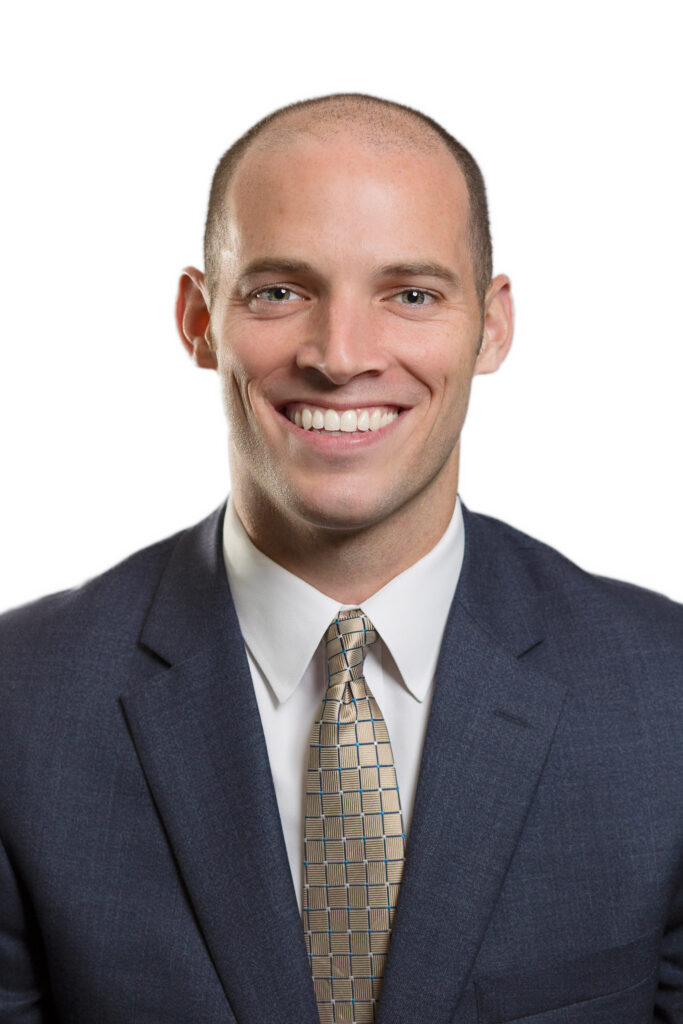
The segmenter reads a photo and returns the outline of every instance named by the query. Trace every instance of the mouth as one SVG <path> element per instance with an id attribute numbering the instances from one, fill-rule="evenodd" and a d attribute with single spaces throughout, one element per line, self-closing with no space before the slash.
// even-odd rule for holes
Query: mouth
<path id="1" fill-rule="evenodd" d="M 401 410 L 395 406 L 373 406 L 339 409 L 292 402 L 281 410 L 288 420 L 303 430 L 329 434 L 347 434 L 373 432 L 388 426 L 397 419 Z"/>

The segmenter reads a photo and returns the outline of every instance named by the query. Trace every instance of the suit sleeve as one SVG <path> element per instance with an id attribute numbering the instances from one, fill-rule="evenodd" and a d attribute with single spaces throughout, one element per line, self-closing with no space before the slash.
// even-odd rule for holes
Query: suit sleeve
<path id="1" fill-rule="evenodd" d="M 0 839 L 0 1020 L 5 1024 L 56 1024 L 57 1019 L 51 1007 L 51 1002 L 48 995 L 40 944 L 29 902 L 12 868 L 4 846 Z"/>

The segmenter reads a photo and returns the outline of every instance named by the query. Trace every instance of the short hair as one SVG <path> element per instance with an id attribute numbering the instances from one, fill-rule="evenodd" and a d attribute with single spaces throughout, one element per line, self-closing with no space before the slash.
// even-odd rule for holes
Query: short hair
<path id="1" fill-rule="evenodd" d="M 329 126 L 334 119 L 343 125 L 353 123 L 353 113 L 362 113 L 363 119 L 384 130 L 385 135 L 395 126 L 397 115 L 410 119 L 444 143 L 455 159 L 465 179 L 469 204 L 468 233 L 476 288 L 482 308 L 486 291 L 492 276 L 492 246 L 485 184 L 481 170 L 469 151 L 437 122 L 419 111 L 399 103 L 360 93 L 339 93 L 296 102 L 282 107 L 263 118 L 244 133 L 221 157 L 212 180 L 204 237 L 204 252 L 207 283 L 210 294 L 214 290 L 218 276 L 221 245 L 227 222 L 225 199 L 230 182 L 239 162 L 253 142 L 267 129 L 295 112 L 319 109 L 319 124 Z"/>

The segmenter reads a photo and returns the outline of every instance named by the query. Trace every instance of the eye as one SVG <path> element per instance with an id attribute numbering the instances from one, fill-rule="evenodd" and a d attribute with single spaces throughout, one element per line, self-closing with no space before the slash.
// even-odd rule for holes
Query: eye
<path id="1" fill-rule="evenodd" d="M 429 304 L 435 300 L 434 295 L 422 289 L 413 288 L 409 289 L 404 289 L 395 296 L 401 304 L 411 306 L 420 306 Z"/>
<path id="2" fill-rule="evenodd" d="M 267 288 L 261 289 L 253 293 L 252 298 L 263 301 L 278 304 L 284 303 L 290 301 L 294 298 L 301 298 L 298 294 L 291 289 L 281 286 L 272 286 Z"/>

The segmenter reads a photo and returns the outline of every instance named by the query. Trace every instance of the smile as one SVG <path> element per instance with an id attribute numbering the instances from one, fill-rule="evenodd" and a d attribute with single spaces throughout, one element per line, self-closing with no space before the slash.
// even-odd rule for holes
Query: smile
<path id="1" fill-rule="evenodd" d="M 288 419 L 303 430 L 334 433 L 347 433 L 375 431 L 387 426 L 399 416 L 399 410 L 395 407 L 377 406 L 340 410 L 322 407 L 301 405 L 291 405 L 282 410 Z"/>

